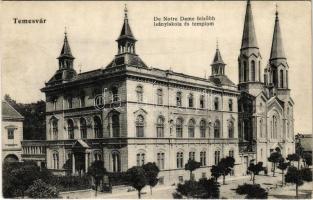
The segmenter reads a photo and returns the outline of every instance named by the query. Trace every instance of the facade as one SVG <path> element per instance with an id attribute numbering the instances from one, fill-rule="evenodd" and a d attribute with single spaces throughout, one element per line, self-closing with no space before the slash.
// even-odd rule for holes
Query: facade
<path id="1" fill-rule="evenodd" d="M 160 169 L 160 184 L 171 184 L 180 182 L 190 177 L 183 167 L 189 158 L 201 162 L 201 168 L 195 171 L 195 179 L 210 175 L 210 167 L 218 163 L 221 158 L 232 155 L 237 161 L 232 175 L 244 176 L 248 164 L 252 159 L 266 163 L 270 152 L 279 149 L 284 155 L 294 151 L 292 109 L 294 104 L 289 94 L 287 74 L 283 79 L 277 77 L 281 69 L 285 75 L 288 70 L 286 59 L 282 54 L 283 50 L 277 13 L 273 40 L 272 55 L 269 66 L 265 69 L 265 82 L 261 82 L 261 58 L 255 35 L 251 5 L 248 0 L 242 43 L 238 60 L 239 64 L 239 85 L 234 84 L 225 73 L 225 65 L 218 46 L 211 65 L 212 71 L 210 78 L 201 78 L 172 71 L 148 67 L 136 52 L 136 40 L 131 30 L 126 8 L 123 27 L 117 42 L 117 54 L 106 68 L 80 73 L 74 69 L 74 60 L 66 32 L 63 46 L 58 60 L 59 68 L 42 90 L 46 96 L 46 108 L 47 140 L 43 142 L 29 141 L 24 143 L 24 155 L 29 158 L 45 154 L 47 168 L 59 174 L 74 174 L 85 173 L 91 162 L 100 159 L 104 161 L 105 168 L 111 172 L 122 172 L 131 167 L 154 161 Z M 45 151 L 38 150 L 32 155 L 28 154 L 26 148 L 32 148 L 37 145 L 44 147 Z M 284 80 L 283 84 L 278 80 Z"/>
<path id="2" fill-rule="evenodd" d="M 1 129 L 2 137 L 2 161 L 7 162 L 12 162 L 21 161 L 21 157 L 22 151 L 21 142 L 23 139 L 23 116 L 14 109 L 8 102 L 4 101 L 2 101 L 2 125 Z"/>

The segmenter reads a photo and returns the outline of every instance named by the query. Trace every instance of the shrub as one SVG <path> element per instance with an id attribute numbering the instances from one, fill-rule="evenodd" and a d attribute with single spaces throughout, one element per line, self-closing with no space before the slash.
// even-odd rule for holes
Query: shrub
<path id="1" fill-rule="evenodd" d="M 268 194 L 265 189 L 264 189 L 258 184 L 242 184 L 244 185 L 239 185 L 237 189 L 236 188 L 236 193 L 242 195 L 244 195 L 245 194 L 247 199 L 267 199 Z"/>
<path id="2" fill-rule="evenodd" d="M 30 198 L 57 198 L 58 196 L 58 192 L 57 188 L 46 183 L 40 179 L 39 179 L 35 181 L 34 182 L 26 191 L 26 192 Z"/>

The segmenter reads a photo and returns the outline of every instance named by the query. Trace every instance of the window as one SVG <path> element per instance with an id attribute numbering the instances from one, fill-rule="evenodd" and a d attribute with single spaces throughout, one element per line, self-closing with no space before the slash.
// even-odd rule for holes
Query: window
<path id="1" fill-rule="evenodd" d="M 280 70 L 280 88 L 283 88 L 284 86 L 284 81 L 283 72 L 284 74 L 283 70 Z"/>
<path id="2" fill-rule="evenodd" d="M 256 74 L 255 63 L 256 62 L 252 60 L 251 63 L 251 75 L 252 79 L 250 80 L 255 81 L 256 75 L 255 77 Z"/>
<path id="3" fill-rule="evenodd" d="M 137 98 L 137 102 L 143 102 L 143 87 L 141 86 L 137 86 L 136 89 Z"/>
<path id="4" fill-rule="evenodd" d="M 144 117 L 142 115 L 138 115 L 136 121 L 136 136 L 139 137 L 144 137 Z"/>
<path id="5" fill-rule="evenodd" d="M 157 104 L 159 105 L 163 105 L 163 93 L 162 89 L 158 89 L 157 92 Z"/>
<path id="6" fill-rule="evenodd" d="M 204 104 L 205 106 L 204 101 L 204 95 L 201 95 L 200 98 L 200 108 L 204 108 Z"/>
<path id="7" fill-rule="evenodd" d="M 228 105 L 229 107 L 229 111 L 233 111 L 233 103 L 232 99 L 229 99 Z"/>
<path id="8" fill-rule="evenodd" d="M 165 154 L 163 153 L 157 153 L 157 165 L 160 170 L 164 169 L 164 160 Z"/>
<path id="9" fill-rule="evenodd" d="M 288 70 L 286 70 L 286 88 L 288 88 Z"/>
<path id="10" fill-rule="evenodd" d="M 290 126 L 288 121 L 287 123 L 287 136 L 289 139 L 290 135 Z"/>
<path id="11" fill-rule="evenodd" d="M 190 138 L 194 138 L 195 134 L 195 121 L 192 119 L 190 119 L 188 125 L 188 135 Z"/>
<path id="12" fill-rule="evenodd" d="M 184 180 L 183 176 L 178 176 L 178 179 L 179 183 L 183 183 L 184 181 Z"/>
<path id="13" fill-rule="evenodd" d="M 137 161 L 137 166 L 141 166 L 145 164 L 145 153 L 139 153 L 136 155 Z"/>
<path id="14" fill-rule="evenodd" d="M 247 82 L 248 80 L 249 71 L 248 68 L 247 64 L 244 60 L 243 64 L 244 66 L 244 82 Z"/>
<path id="15" fill-rule="evenodd" d="M 179 169 L 184 168 L 183 157 L 183 152 L 177 152 L 177 168 Z"/>
<path id="16" fill-rule="evenodd" d="M 164 183 L 164 177 L 163 176 L 158 178 L 158 183 L 161 185 L 165 184 Z"/>
<path id="17" fill-rule="evenodd" d="M 216 151 L 215 152 L 215 165 L 217 165 L 219 163 L 220 159 L 220 151 L 218 150 Z"/>
<path id="18" fill-rule="evenodd" d="M 73 106 L 73 98 L 72 97 L 68 97 L 68 108 L 72 108 Z"/>
<path id="19" fill-rule="evenodd" d="M 272 118 L 272 125 L 273 131 L 272 129 L 273 136 L 271 137 L 277 139 L 277 117 L 274 115 Z"/>
<path id="20" fill-rule="evenodd" d="M 157 126 L 156 124 L 157 133 L 157 137 L 164 137 L 164 118 L 161 116 L 159 116 L 157 120 Z"/>
<path id="21" fill-rule="evenodd" d="M 263 119 L 260 119 L 259 123 L 260 125 L 260 137 L 263 137 Z"/>
<path id="22" fill-rule="evenodd" d="M 202 178 L 207 178 L 206 173 L 204 172 L 202 172 Z"/>
<path id="23" fill-rule="evenodd" d="M 68 122 L 68 138 L 70 139 L 74 139 L 74 127 L 73 120 L 69 119 Z"/>
<path id="24" fill-rule="evenodd" d="M 206 166 L 206 153 L 207 152 L 203 151 L 201 152 L 200 153 L 200 160 L 201 166 Z"/>
<path id="25" fill-rule="evenodd" d="M 234 150 L 230 150 L 229 153 L 229 157 L 233 157 L 234 159 Z M 261 150 L 262 150 L 262 149 L 261 148 Z"/>
<path id="26" fill-rule="evenodd" d="M 81 107 L 85 107 L 85 96 L 80 96 L 80 103 Z"/>
<path id="27" fill-rule="evenodd" d="M 119 101 L 118 90 L 118 88 L 116 87 L 112 87 L 111 91 L 112 95 L 112 101 L 115 102 Z"/>
<path id="28" fill-rule="evenodd" d="M 59 169 L 59 156 L 58 152 L 53 152 L 53 169 Z"/>
<path id="29" fill-rule="evenodd" d="M 220 138 L 220 124 L 219 120 L 216 120 L 214 124 L 214 138 Z"/>
<path id="30" fill-rule="evenodd" d="M 103 137 L 102 124 L 101 119 L 97 116 L 95 116 L 94 119 L 94 129 L 95 137 L 97 138 L 101 138 Z"/>
<path id="31" fill-rule="evenodd" d="M 193 94 L 190 94 L 188 98 L 188 105 L 191 109 L 193 106 Z"/>
<path id="32" fill-rule="evenodd" d="M 183 136 L 183 120 L 180 118 L 179 117 L 176 121 L 176 135 L 178 138 L 182 138 Z"/>
<path id="33" fill-rule="evenodd" d="M 214 110 L 219 110 L 219 101 L 218 97 L 215 97 L 214 102 Z"/>
<path id="34" fill-rule="evenodd" d="M 13 128 L 9 128 L 8 131 L 8 139 L 14 139 L 14 129 Z"/>
<path id="35" fill-rule="evenodd" d="M 193 151 L 191 152 L 189 152 L 189 159 L 191 160 L 195 160 L 195 152 Z"/>
<path id="36" fill-rule="evenodd" d="M 101 152 L 95 152 L 94 155 L 94 160 L 102 160 L 102 156 Z"/>
<path id="37" fill-rule="evenodd" d="M 86 139 L 87 137 L 87 131 L 86 120 L 83 118 L 81 118 L 80 121 L 80 127 L 81 137 L 82 139 Z"/>
<path id="38" fill-rule="evenodd" d="M 182 105 L 182 93 L 181 92 L 177 92 L 176 95 L 176 106 L 181 107 Z"/>
<path id="39" fill-rule="evenodd" d="M 55 111 L 57 108 L 57 99 L 53 99 L 53 107 Z"/>
<path id="40" fill-rule="evenodd" d="M 117 114 L 113 114 L 112 117 L 112 127 L 113 137 L 120 137 L 120 128 L 119 119 L 119 115 Z"/>
<path id="41" fill-rule="evenodd" d="M 205 120 L 201 120 L 200 123 L 200 136 L 201 138 L 205 138 L 206 136 L 206 124 Z"/>
<path id="42" fill-rule="evenodd" d="M 113 151 L 112 156 L 113 172 L 119 172 L 121 171 L 120 154 L 118 152 L 114 152 Z"/>
<path id="43" fill-rule="evenodd" d="M 55 118 L 52 122 L 52 127 L 53 139 L 57 139 L 58 133 L 58 123 L 56 119 Z"/>
<path id="44" fill-rule="evenodd" d="M 234 124 L 231 120 L 228 125 L 228 137 L 230 138 L 234 138 Z"/>

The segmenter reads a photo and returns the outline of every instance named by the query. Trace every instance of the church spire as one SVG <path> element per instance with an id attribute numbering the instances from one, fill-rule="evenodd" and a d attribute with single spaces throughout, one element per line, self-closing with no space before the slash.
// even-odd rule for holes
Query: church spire
<path id="1" fill-rule="evenodd" d="M 282 41 L 281 31 L 279 21 L 279 16 L 277 8 L 277 6 L 276 5 L 276 9 L 275 16 L 276 14 L 275 21 L 274 30 L 272 44 L 270 58 L 270 60 L 279 59 L 286 59 Z"/>
<path id="2" fill-rule="evenodd" d="M 225 67 L 226 64 L 224 62 L 221 55 L 218 45 L 218 40 L 217 43 L 216 50 L 215 54 L 212 64 L 211 63 L 212 69 L 212 76 L 219 75 L 224 75 Z"/>
<path id="3" fill-rule="evenodd" d="M 70 46 L 68 41 L 66 27 L 65 28 L 64 37 L 64 41 L 63 45 L 59 58 L 64 57 L 73 58 L 74 60 L 74 57 L 72 55 Z"/>
<path id="4" fill-rule="evenodd" d="M 243 34 L 242 40 L 241 49 L 250 48 L 258 48 L 256 36 L 255 31 L 253 16 L 252 11 L 250 0 L 247 1 L 246 9 L 244 25 Z"/>

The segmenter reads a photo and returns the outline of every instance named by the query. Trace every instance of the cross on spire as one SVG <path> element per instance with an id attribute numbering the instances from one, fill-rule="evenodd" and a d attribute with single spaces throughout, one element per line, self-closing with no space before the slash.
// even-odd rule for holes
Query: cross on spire
<path id="1" fill-rule="evenodd" d="M 128 18 L 127 13 L 128 13 L 127 4 L 125 4 L 124 12 L 125 18 L 126 20 Z"/>

